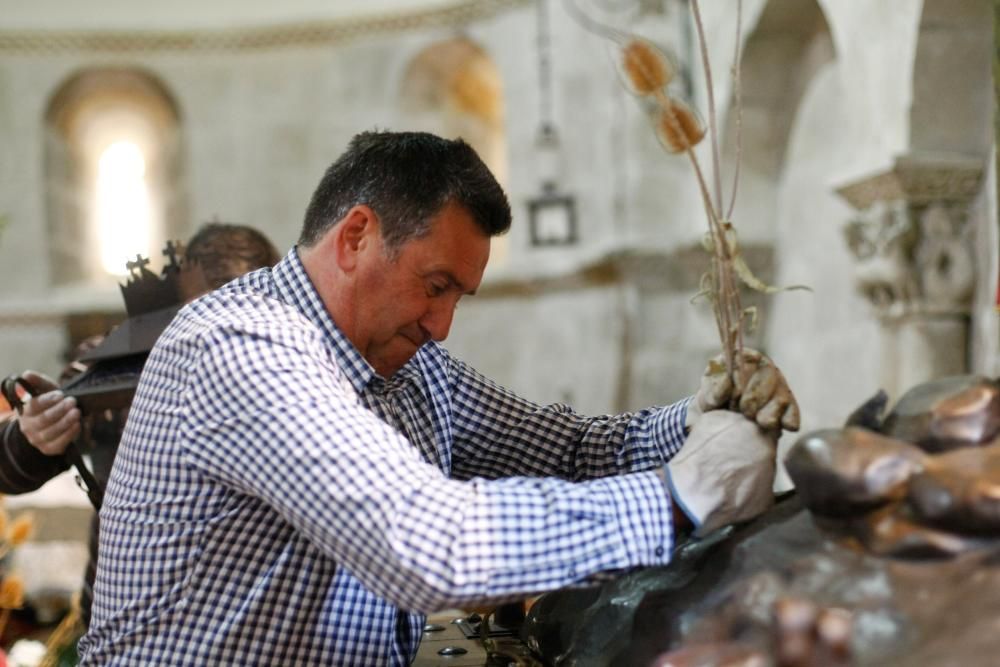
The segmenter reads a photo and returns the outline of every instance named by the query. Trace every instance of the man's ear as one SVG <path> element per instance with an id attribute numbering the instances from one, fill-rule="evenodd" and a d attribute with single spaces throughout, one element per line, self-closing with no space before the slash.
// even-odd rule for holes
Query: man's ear
<path id="1" fill-rule="evenodd" d="M 335 256 L 339 267 L 344 271 L 351 271 L 356 267 L 358 258 L 363 252 L 373 249 L 378 240 L 379 234 L 379 224 L 377 216 L 371 208 L 365 205 L 356 205 L 350 209 L 338 224 L 334 227 L 331 241 L 334 245 Z"/>

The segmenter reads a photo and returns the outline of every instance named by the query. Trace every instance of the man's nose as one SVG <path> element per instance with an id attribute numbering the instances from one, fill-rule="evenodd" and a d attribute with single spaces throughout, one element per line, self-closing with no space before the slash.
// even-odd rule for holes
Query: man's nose
<path id="1" fill-rule="evenodd" d="M 455 310 L 456 300 L 444 298 L 435 300 L 420 321 L 420 325 L 427 331 L 432 340 L 440 342 L 446 339 L 449 333 Z"/>

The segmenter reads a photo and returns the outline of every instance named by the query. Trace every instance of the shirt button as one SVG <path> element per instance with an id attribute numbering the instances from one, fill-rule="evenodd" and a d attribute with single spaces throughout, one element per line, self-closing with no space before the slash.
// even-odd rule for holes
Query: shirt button
<path id="1" fill-rule="evenodd" d="M 662 557 L 664 553 L 664 549 L 662 546 L 658 546 L 655 550 L 655 555 L 658 557 Z"/>

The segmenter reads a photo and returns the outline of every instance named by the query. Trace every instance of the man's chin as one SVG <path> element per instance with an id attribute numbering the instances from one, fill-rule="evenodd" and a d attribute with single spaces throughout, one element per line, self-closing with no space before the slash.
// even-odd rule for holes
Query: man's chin
<path id="1" fill-rule="evenodd" d="M 407 339 L 406 349 L 396 349 L 381 359 L 372 362 L 373 367 L 382 377 L 387 378 L 396 373 L 410 361 L 420 348 Z"/>

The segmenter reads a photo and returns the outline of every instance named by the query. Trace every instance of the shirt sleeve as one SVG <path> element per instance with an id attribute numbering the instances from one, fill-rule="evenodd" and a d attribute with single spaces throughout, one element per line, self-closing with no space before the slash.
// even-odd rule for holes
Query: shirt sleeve
<path id="1" fill-rule="evenodd" d="M 483 376 L 463 362 L 451 357 L 449 375 L 452 386 L 454 441 L 452 454 L 453 475 L 460 478 L 479 476 L 494 478 L 513 475 L 536 476 L 555 476 L 576 481 L 647 470 L 662 465 L 679 451 L 685 439 L 684 426 L 690 397 L 665 407 L 655 407 L 630 413 L 593 417 L 582 416 L 563 404 L 538 405 L 520 397 Z"/>
<path id="2" fill-rule="evenodd" d="M 19 494 L 34 491 L 69 467 L 67 459 L 61 456 L 49 456 L 44 454 L 30 444 L 21 431 L 17 419 L 11 418 L 0 426 L 0 493 Z"/>
<path id="3" fill-rule="evenodd" d="M 369 589 L 405 609 L 427 611 L 478 602 L 513 599 L 572 584 L 598 572 L 666 563 L 673 543 L 670 501 L 656 473 L 647 472 L 575 484 L 555 478 L 449 479 L 438 468 L 423 461 L 404 437 L 363 407 L 320 341 L 296 337 L 290 326 L 268 330 L 215 330 L 188 382 L 189 406 L 180 438 L 189 464 L 216 483 L 268 504 L 321 551 L 346 568 Z"/>

